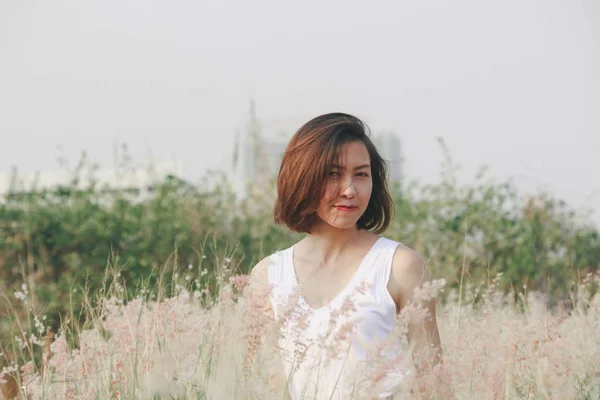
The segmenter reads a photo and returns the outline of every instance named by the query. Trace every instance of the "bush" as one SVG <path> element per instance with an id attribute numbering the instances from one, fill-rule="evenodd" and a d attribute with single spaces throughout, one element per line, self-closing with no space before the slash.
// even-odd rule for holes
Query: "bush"
<path id="1" fill-rule="evenodd" d="M 83 162 L 74 172 L 71 184 L 50 188 L 9 191 L 0 204 L 0 291 L 6 295 L 0 302 L 0 309 L 8 310 L 8 301 L 25 281 L 30 291 L 27 295 L 36 312 L 47 316 L 47 324 L 55 333 L 66 316 L 83 324 L 84 293 L 96 294 L 104 285 L 113 283 L 106 271 L 111 266 L 119 269 L 124 288 L 132 293 L 156 285 L 162 274 L 183 276 L 189 268 L 206 271 L 206 284 L 214 288 L 223 269 L 246 274 L 259 259 L 298 240 L 301 236 L 274 225 L 271 213 L 274 186 L 262 192 L 250 192 L 243 200 L 236 197 L 223 174 L 212 174 L 196 186 L 171 175 L 155 183 L 146 194 L 115 189 L 94 180 L 95 166 Z M 545 293 L 550 306 L 571 307 L 580 282 L 598 273 L 600 238 L 596 227 L 579 222 L 578 215 L 563 202 L 542 193 L 521 198 L 510 181 L 498 183 L 487 178 L 483 170 L 472 185 L 457 185 L 454 166 L 448 161 L 441 182 L 431 185 L 421 185 L 415 182 L 405 183 L 394 188 L 395 216 L 385 236 L 402 242 L 418 250 L 427 260 L 434 276 L 446 279 L 450 289 L 461 288 L 460 297 L 468 295 L 461 284 L 465 279 L 477 286 L 500 274 L 497 288 L 515 298 L 533 291 Z M 5 344 L 14 335 L 19 318 L 26 320 L 26 316 L 17 313 L 14 320 L 3 318 L 0 328 L 0 341 Z M 174 286 L 164 284 L 165 297 L 174 294 Z M 91 177 L 88 183 L 82 184 L 85 173 Z M 99 300 L 93 295 L 89 300 L 93 305 Z"/>

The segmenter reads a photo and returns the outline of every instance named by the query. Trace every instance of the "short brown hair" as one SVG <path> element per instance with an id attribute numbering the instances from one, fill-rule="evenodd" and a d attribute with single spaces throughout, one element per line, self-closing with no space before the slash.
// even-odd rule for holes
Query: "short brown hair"
<path id="1" fill-rule="evenodd" d="M 316 117 L 303 125 L 292 137 L 284 153 L 277 180 L 277 198 L 274 210 L 275 223 L 287 225 L 292 231 L 309 233 L 316 219 L 316 213 L 326 188 L 326 182 L 332 166 L 340 155 L 339 151 L 343 145 L 352 142 L 362 142 L 367 148 L 370 158 L 373 187 L 371 197 L 364 213 L 357 222 L 357 228 L 372 231 L 379 234 L 387 228 L 392 217 L 393 205 L 387 182 L 387 163 L 380 155 L 367 133 L 371 133 L 367 125 L 355 116 L 342 113 L 331 113 Z"/>

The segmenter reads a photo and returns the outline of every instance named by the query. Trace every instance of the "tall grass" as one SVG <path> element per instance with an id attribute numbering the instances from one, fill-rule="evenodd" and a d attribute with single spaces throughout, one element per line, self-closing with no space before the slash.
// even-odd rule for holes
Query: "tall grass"
<path id="1" fill-rule="evenodd" d="M 11 365 L 3 369 L 2 386 L 4 397 L 44 399 L 189 399 L 285 399 L 287 394 L 280 355 L 275 349 L 283 320 L 272 321 L 264 311 L 267 292 L 248 287 L 249 276 L 236 274 L 224 263 L 217 295 L 201 267 L 191 265 L 184 275 L 164 274 L 155 287 L 138 287 L 134 292 L 125 289 L 120 269 L 113 268 L 107 273 L 96 306 L 90 301 L 92 293 L 84 293 L 85 322 L 79 325 L 67 318 L 55 334 L 49 332 L 44 324 L 44 316 L 33 314 L 35 299 L 25 284 L 11 305 L 16 315 L 22 308 L 33 322 L 32 330 L 22 325 L 19 335 L 1 349 L 3 357 L 12 354 Z M 501 293 L 496 287 L 499 277 L 479 284 L 465 283 L 463 302 L 458 306 L 456 289 L 448 289 L 447 301 L 440 305 L 437 315 L 444 355 L 442 363 L 423 374 L 410 374 L 397 390 L 396 398 L 437 398 L 482 399 L 546 398 L 597 399 L 600 391 L 600 294 L 591 295 L 590 288 L 600 283 L 600 277 L 589 275 L 573 297 L 573 307 L 569 310 L 550 309 L 542 293 L 532 292 L 517 298 Z M 390 368 L 389 361 L 374 354 L 367 368 L 362 370 L 348 399 L 368 399 L 373 395 L 382 376 L 379 372 Z M 425 317 L 418 301 L 406 307 L 400 316 L 392 341 L 404 339 L 406 324 Z M 410 348 L 405 346 L 402 358 L 394 361 L 407 370 L 415 370 Z M 444 288 L 443 280 L 420 293 L 420 300 L 436 295 Z M 329 337 L 334 339 L 331 350 L 334 355 L 344 337 L 334 330 Z M 175 288 L 173 295 L 165 296 L 166 283 Z M 291 312 L 281 319 L 294 318 Z"/>
<path id="2" fill-rule="evenodd" d="M 7 372 L 2 393 L 24 386 L 30 395 L 45 397 L 90 394 L 128 398 L 148 397 L 267 398 L 265 382 L 272 382 L 265 366 L 275 362 L 263 343 L 253 345 L 251 363 L 245 346 L 256 337 L 243 322 L 248 318 L 256 323 L 264 320 L 246 309 L 253 299 L 238 296 L 243 277 L 229 283 L 230 276 L 246 274 L 258 259 L 292 244 L 301 237 L 272 223 L 273 188 L 238 200 L 223 175 L 210 177 L 219 184 L 191 184 L 173 176 L 154 182 L 149 196 L 114 189 L 93 179 L 95 166 L 82 159 L 69 184 L 49 189 L 14 187 L 0 202 L 0 368 Z M 599 231 L 561 201 L 543 193 L 520 195 L 510 181 L 496 182 L 482 171 L 471 185 L 458 185 L 452 160 L 448 157 L 440 182 L 431 186 L 407 181 L 391 190 L 397 212 L 385 236 L 416 248 L 427 260 L 433 276 L 448 282 L 440 297 L 439 319 L 446 360 L 431 383 L 424 386 L 431 391 L 450 387 L 458 398 L 555 398 L 567 395 L 582 398 L 597 398 L 598 334 L 598 265 L 600 258 Z M 264 328 L 261 336 L 272 337 L 278 330 Z M 407 385 L 413 391 L 427 379 Z M 83 175 L 92 177 L 88 184 L 81 185 Z"/>

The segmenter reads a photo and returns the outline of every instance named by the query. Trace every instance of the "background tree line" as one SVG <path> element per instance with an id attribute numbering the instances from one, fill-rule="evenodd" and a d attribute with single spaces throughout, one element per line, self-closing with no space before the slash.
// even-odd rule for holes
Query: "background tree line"
<path id="1" fill-rule="evenodd" d="M 142 196 L 135 191 L 117 190 L 92 179 L 82 188 L 81 178 L 86 173 L 92 176 L 95 167 L 84 160 L 74 172 L 70 184 L 57 187 L 9 191 L 0 201 L 0 289 L 7 297 L 0 297 L 0 310 L 7 316 L 8 302 L 25 281 L 54 329 L 70 308 L 76 311 L 82 304 L 84 291 L 94 293 L 102 287 L 108 265 L 119 266 L 127 290 L 136 291 L 142 284 L 150 288 L 163 272 L 184 274 L 190 270 L 206 270 L 203 275 L 208 279 L 214 279 L 220 269 L 229 268 L 244 274 L 262 257 L 290 245 L 302 236 L 274 224 L 271 212 L 274 199 L 274 186 L 262 192 L 249 191 L 245 198 L 236 198 L 224 175 L 211 175 L 219 184 L 191 184 L 171 175 L 153 185 L 150 194 Z M 440 183 L 426 185 L 415 182 L 405 182 L 392 188 L 395 205 L 394 219 L 385 236 L 402 242 L 416 249 L 426 258 L 434 276 L 447 279 L 450 287 L 456 287 L 463 281 L 475 286 L 489 282 L 501 272 L 497 284 L 503 291 L 517 294 L 535 290 L 546 294 L 550 305 L 567 305 L 578 283 L 590 274 L 597 274 L 600 257 L 600 238 L 597 228 L 581 219 L 577 212 L 560 200 L 543 193 L 521 197 L 511 181 L 499 182 L 487 178 L 483 169 L 471 185 L 459 185 L 456 179 L 456 168 L 448 157 Z M 0 338 L 9 333 L 11 322 L 0 323 Z"/>

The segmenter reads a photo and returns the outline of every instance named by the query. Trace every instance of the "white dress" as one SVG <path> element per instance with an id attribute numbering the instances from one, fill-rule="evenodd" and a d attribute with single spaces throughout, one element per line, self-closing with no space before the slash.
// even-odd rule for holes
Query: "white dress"
<path id="1" fill-rule="evenodd" d="M 392 332 L 396 324 L 396 306 L 387 289 L 394 252 L 401 243 L 380 237 L 366 255 L 348 284 L 332 301 L 320 308 L 313 308 L 298 293 L 298 285 L 293 264 L 293 247 L 271 255 L 268 271 L 269 284 L 273 287 L 270 297 L 276 320 L 281 323 L 280 350 L 292 400 L 309 399 L 360 399 L 365 390 L 373 390 L 381 398 L 387 397 L 399 386 L 410 371 L 403 366 L 400 340 Z"/>

